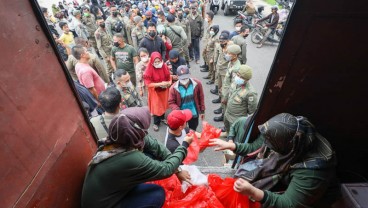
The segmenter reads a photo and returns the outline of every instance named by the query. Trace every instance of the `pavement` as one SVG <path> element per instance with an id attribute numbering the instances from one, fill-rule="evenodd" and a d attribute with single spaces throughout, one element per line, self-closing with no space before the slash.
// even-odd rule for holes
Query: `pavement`
<path id="1" fill-rule="evenodd" d="M 258 100 L 261 94 L 277 49 L 277 45 L 270 45 L 266 43 L 262 48 L 256 48 L 257 45 L 252 43 L 250 40 L 250 36 L 248 36 L 247 41 L 248 44 L 247 49 L 247 57 L 248 59 L 247 64 L 253 68 L 253 77 L 250 82 L 255 88 L 258 94 Z M 214 122 L 213 117 L 218 115 L 213 114 L 213 110 L 218 108 L 220 104 L 214 104 L 210 101 L 218 97 L 210 93 L 210 89 L 214 88 L 214 85 L 206 85 L 207 80 L 202 78 L 208 74 L 201 72 L 199 66 L 203 64 L 202 57 L 198 65 L 193 62 L 190 63 L 191 67 L 191 75 L 196 78 L 202 81 L 205 95 L 205 104 L 206 106 L 205 119 L 208 123 L 217 127 L 223 127 L 223 122 Z M 223 152 L 215 152 L 213 148 L 208 148 L 199 155 L 199 160 L 193 164 L 199 166 L 204 166 L 201 170 L 203 169 L 208 172 L 214 171 L 218 172 L 215 167 L 223 167 L 225 159 Z M 220 31 L 225 30 L 233 31 L 233 19 L 236 15 L 224 16 L 221 10 L 216 16 L 215 14 L 214 22 L 220 26 Z M 159 132 L 154 132 L 151 127 L 148 132 L 155 137 L 158 141 L 164 142 L 167 129 L 167 126 L 161 124 Z M 265 5 L 264 15 L 268 14 L 266 10 L 271 11 L 271 6 L 260 0 L 254 0 L 255 5 Z M 201 123 L 196 130 L 200 133 L 202 129 Z M 231 173 L 231 170 L 228 171 L 224 170 L 226 172 Z M 202 49 L 203 44 L 201 44 Z"/>

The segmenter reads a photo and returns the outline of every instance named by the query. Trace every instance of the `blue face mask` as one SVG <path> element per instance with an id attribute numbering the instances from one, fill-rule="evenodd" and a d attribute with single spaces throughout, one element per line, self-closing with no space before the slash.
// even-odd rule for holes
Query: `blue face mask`
<path id="1" fill-rule="evenodd" d="M 243 85 L 245 82 L 246 81 L 238 76 L 235 76 L 234 83 L 235 81 L 235 84 L 239 85 Z"/>

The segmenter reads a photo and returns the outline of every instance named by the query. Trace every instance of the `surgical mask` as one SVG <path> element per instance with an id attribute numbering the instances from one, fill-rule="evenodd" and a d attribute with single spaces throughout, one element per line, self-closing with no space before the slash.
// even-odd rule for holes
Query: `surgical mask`
<path id="1" fill-rule="evenodd" d="M 153 66 L 156 68 L 162 68 L 163 64 L 163 62 L 161 62 L 158 64 L 154 63 Z"/>
<path id="2" fill-rule="evenodd" d="M 149 58 L 147 57 L 142 57 L 141 60 L 142 61 L 146 63 L 147 61 L 148 63 Z"/>
<path id="3" fill-rule="evenodd" d="M 131 81 L 128 82 L 124 84 L 126 85 L 121 86 L 127 88 L 132 88 L 133 85 Z"/>
<path id="4" fill-rule="evenodd" d="M 121 46 L 120 45 L 119 42 L 114 42 L 114 46 L 117 47 Z"/>
<path id="5" fill-rule="evenodd" d="M 187 85 L 189 82 L 189 78 L 185 79 L 179 80 L 180 84 L 185 85 Z"/>
<path id="6" fill-rule="evenodd" d="M 205 18 L 205 21 L 208 22 L 209 21 L 208 18 Z"/>
<path id="7" fill-rule="evenodd" d="M 213 31 L 211 31 L 209 32 L 211 36 L 214 36 L 215 34 L 215 32 Z"/>
<path id="8" fill-rule="evenodd" d="M 103 23 L 105 22 L 101 23 L 98 25 L 102 28 L 105 28 L 105 23 Z"/>
<path id="9" fill-rule="evenodd" d="M 150 31 L 149 34 L 149 36 L 153 38 L 154 37 L 156 36 L 156 32 L 154 31 Z"/>
<path id="10" fill-rule="evenodd" d="M 246 81 L 238 76 L 235 76 L 234 83 L 235 81 L 235 84 L 239 85 L 243 85 L 245 82 Z"/>
<path id="11" fill-rule="evenodd" d="M 224 57 L 226 61 L 231 61 L 232 60 L 232 56 L 228 54 L 227 53 Z"/>
<path id="12" fill-rule="evenodd" d="M 241 27 L 235 27 L 235 29 L 238 33 L 240 31 Z"/>

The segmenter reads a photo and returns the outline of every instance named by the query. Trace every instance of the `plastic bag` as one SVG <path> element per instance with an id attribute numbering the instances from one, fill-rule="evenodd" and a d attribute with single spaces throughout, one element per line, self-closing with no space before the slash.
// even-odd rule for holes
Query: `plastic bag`
<path id="1" fill-rule="evenodd" d="M 191 130 L 187 135 L 189 136 L 193 136 L 193 140 L 189 147 L 188 148 L 187 155 L 183 162 L 183 164 L 185 164 L 187 165 L 192 163 L 196 161 L 197 161 L 200 149 L 198 139 L 194 131 Z"/>
<path id="2" fill-rule="evenodd" d="M 259 208 L 261 207 L 260 203 L 250 201 L 248 196 L 240 194 L 233 189 L 234 183 L 236 179 L 232 178 L 227 178 L 223 180 L 220 176 L 212 174 L 208 174 L 208 181 L 209 185 L 213 191 L 214 191 L 216 196 L 222 204 L 228 208 Z"/>
<path id="3" fill-rule="evenodd" d="M 221 134 L 221 129 L 219 129 L 209 124 L 207 123 L 209 122 L 203 122 L 202 125 L 203 125 L 202 130 L 201 137 L 199 141 L 200 152 L 201 150 L 202 152 L 205 148 L 210 146 L 209 144 L 209 140 L 215 138 L 219 138 Z"/>
<path id="4" fill-rule="evenodd" d="M 208 185 L 208 183 L 207 176 L 200 172 L 200 171 L 197 166 L 191 165 L 184 165 L 179 167 L 183 168 L 181 169 L 189 172 L 191 177 L 191 181 L 192 185 L 200 186 L 201 185 Z M 181 189 L 183 193 L 186 193 L 187 189 L 191 186 L 190 184 L 184 181 L 183 183 L 182 181 Z"/>

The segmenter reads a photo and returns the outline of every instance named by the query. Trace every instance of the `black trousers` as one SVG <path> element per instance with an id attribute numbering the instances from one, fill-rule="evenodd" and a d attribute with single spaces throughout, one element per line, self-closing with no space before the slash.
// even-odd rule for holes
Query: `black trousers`
<path id="1" fill-rule="evenodd" d="M 190 129 L 194 130 L 195 132 L 197 128 L 199 123 L 199 117 L 195 117 L 197 118 L 193 118 L 187 122 Z"/>
<path id="2" fill-rule="evenodd" d="M 165 117 L 164 118 L 165 114 L 164 114 L 160 116 L 153 115 L 154 120 L 154 124 L 158 126 L 159 126 L 161 122 Z"/>

